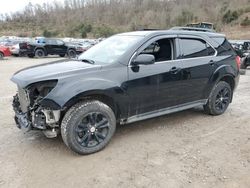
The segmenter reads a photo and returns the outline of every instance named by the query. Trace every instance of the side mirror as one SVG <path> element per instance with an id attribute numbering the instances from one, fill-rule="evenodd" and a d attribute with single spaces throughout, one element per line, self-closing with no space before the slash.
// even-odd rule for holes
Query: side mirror
<path id="1" fill-rule="evenodd" d="M 137 56 L 134 60 L 132 64 L 135 65 L 141 65 L 139 64 L 145 65 L 154 64 L 155 62 L 155 57 L 153 55 L 145 54 L 141 54 Z"/>

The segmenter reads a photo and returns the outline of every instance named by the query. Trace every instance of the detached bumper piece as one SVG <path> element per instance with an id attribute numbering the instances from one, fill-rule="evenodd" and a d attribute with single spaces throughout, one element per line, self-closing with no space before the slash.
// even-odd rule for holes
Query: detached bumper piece
<path id="1" fill-rule="evenodd" d="M 26 132 L 30 130 L 31 130 L 32 127 L 31 122 L 28 117 L 27 114 L 22 112 L 20 107 L 20 103 L 17 95 L 13 97 L 13 103 L 12 105 L 15 113 L 15 117 L 14 117 L 16 124 L 18 128 L 24 130 Z"/>
<path id="2" fill-rule="evenodd" d="M 15 121 L 18 128 L 24 130 L 25 132 L 29 132 L 27 131 L 31 130 L 31 124 L 28 119 L 26 114 L 16 113 L 15 116 Z"/>

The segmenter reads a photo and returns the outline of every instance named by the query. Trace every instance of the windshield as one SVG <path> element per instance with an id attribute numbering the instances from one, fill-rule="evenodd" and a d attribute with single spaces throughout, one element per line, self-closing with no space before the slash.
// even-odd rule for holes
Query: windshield
<path id="1" fill-rule="evenodd" d="M 118 58 L 125 54 L 127 51 L 129 49 L 138 41 L 141 39 L 141 36 L 128 36 L 116 35 L 105 40 L 94 46 L 79 56 L 78 60 L 88 59 L 98 63 L 105 64 L 113 63 L 118 60 Z"/>

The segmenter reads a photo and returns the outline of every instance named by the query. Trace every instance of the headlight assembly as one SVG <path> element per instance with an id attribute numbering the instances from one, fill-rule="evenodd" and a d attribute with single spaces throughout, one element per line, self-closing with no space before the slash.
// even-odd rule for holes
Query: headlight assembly
<path id="1" fill-rule="evenodd" d="M 33 84 L 32 84 L 28 87 L 29 93 L 30 98 L 34 100 L 33 101 L 37 99 L 38 98 L 42 98 L 46 97 L 57 84 L 58 80 L 49 80 L 47 81 L 38 82 Z"/>

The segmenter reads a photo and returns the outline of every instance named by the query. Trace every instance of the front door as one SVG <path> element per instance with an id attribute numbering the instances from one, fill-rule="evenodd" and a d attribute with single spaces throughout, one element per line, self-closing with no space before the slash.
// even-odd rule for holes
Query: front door
<path id="1" fill-rule="evenodd" d="M 162 75 L 168 74 L 171 69 L 173 65 L 166 63 L 175 59 L 174 40 L 174 36 L 161 36 L 151 40 L 146 43 L 138 50 L 137 55 L 142 54 L 150 54 L 155 56 L 155 63 L 148 65 L 139 65 L 135 66 L 131 65 L 128 66 L 128 71 L 129 81 L 126 83 L 127 87 L 127 91 L 129 96 L 130 102 L 129 116 L 141 114 L 154 111 L 158 109 L 162 104 L 161 93 L 162 88 L 161 83 Z M 168 88 L 164 88 L 167 90 L 164 96 L 165 104 L 171 97 L 171 90 L 168 90 Z M 167 86 L 171 85 L 174 81 L 170 79 L 166 79 L 169 83 Z"/>

